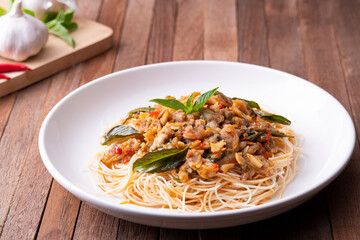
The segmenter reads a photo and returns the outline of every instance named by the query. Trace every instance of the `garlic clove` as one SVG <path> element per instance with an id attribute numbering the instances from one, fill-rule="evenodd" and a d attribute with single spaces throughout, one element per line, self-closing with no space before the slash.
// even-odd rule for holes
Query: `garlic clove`
<path id="1" fill-rule="evenodd" d="M 49 33 L 47 28 L 45 24 L 39 20 L 29 15 L 22 12 L 22 0 L 17 0 L 13 3 L 12 8 L 8 14 L 3 15 L 0 19 L 0 27 L 1 31 L 0 38 L 0 56 L 11 59 L 17 61 L 24 61 L 29 57 L 37 54 L 43 48 L 47 41 Z"/>

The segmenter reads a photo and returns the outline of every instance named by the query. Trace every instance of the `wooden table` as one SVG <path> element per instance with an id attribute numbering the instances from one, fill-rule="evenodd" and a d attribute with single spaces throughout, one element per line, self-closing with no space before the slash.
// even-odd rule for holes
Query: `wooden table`
<path id="1" fill-rule="evenodd" d="M 174 230 L 145 226 L 118 219 L 98 211 L 84 203 L 62 188 L 49 174 L 42 163 L 38 149 L 38 132 L 44 118 L 53 106 L 68 93 L 87 82 L 112 72 L 136 66 L 166 61 L 208 59 L 245 62 L 279 69 L 307 79 L 328 91 L 342 103 L 352 116 L 359 135 L 360 127 L 360 2 L 355 0 L 332 0 L 328 1 L 314 0 L 224 0 L 90 0 L 79 0 L 78 16 L 95 20 L 114 28 L 114 47 L 105 53 L 0 99 L 0 239 L 159 239 L 342 239 L 360 239 L 360 161 L 359 142 L 356 143 L 354 155 L 344 172 L 331 184 L 309 201 L 286 213 L 260 222 L 231 228 L 212 230 Z"/>

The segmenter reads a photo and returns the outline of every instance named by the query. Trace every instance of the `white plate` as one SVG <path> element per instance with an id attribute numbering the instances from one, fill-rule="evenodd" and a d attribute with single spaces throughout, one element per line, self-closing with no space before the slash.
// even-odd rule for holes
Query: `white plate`
<path id="1" fill-rule="evenodd" d="M 340 103 L 324 90 L 305 80 L 283 72 L 263 67 L 240 63 L 209 61 L 188 61 L 186 62 L 174 62 L 143 66 L 110 74 L 83 86 L 69 94 L 52 109 L 44 121 L 39 134 L 39 146 L 42 159 L 49 172 L 66 189 L 91 205 L 111 215 L 138 223 L 162 227 L 196 229 L 227 227 L 258 221 L 281 213 L 298 205 L 311 197 L 327 185 L 343 170 L 351 156 L 355 142 L 355 132 L 353 123 L 349 115 Z M 294 181 L 288 186 L 281 199 L 274 199 L 265 204 L 251 208 L 211 213 L 174 213 L 162 210 L 131 205 L 120 205 L 118 199 L 98 195 L 99 191 L 92 180 L 90 173 L 84 170 L 90 160 L 99 149 L 99 139 L 103 131 L 130 110 L 138 107 L 151 105 L 147 100 L 172 95 L 178 97 L 189 94 L 193 91 L 206 91 L 218 86 L 219 90 L 229 96 L 249 99 L 265 104 L 292 121 L 292 129 L 305 137 L 302 154 L 298 162 L 298 174 Z"/>

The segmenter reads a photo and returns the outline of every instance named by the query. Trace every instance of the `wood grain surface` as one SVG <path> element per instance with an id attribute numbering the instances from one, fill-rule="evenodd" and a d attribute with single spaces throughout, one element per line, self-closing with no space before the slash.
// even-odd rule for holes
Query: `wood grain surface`
<path id="1" fill-rule="evenodd" d="M 222 0 L 78 0 L 79 9 L 76 13 L 77 17 L 85 18 L 105 24 L 113 29 L 113 46 L 110 50 L 0 99 L 0 239 L 195 239 L 360 239 L 360 152 L 358 138 L 350 163 L 337 179 L 313 198 L 296 208 L 278 216 L 255 223 L 229 228 L 206 230 L 180 230 L 152 227 L 133 223 L 104 214 L 79 200 L 55 182 L 43 165 L 38 150 L 38 133 L 43 120 L 53 106 L 71 91 L 99 77 L 116 71 L 146 64 L 182 60 L 214 60 L 237 61 L 265 66 L 288 72 L 306 79 L 325 89 L 341 102 L 353 118 L 357 133 L 360 134 L 360 27 L 360 2 L 356 0 Z"/>
<path id="2" fill-rule="evenodd" d="M 11 81 L 0 79 L 0 97 L 25 87 L 76 64 L 99 54 L 110 48 L 112 43 L 112 29 L 97 22 L 82 18 L 78 18 L 74 20 L 78 23 L 79 27 L 71 34 L 76 44 L 75 48 L 70 47 L 62 40 L 57 37 L 50 35 L 46 44 L 39 54 L 29 58 L 21 63 L 31 68 L 31 71 L 26 71 L 6 73 L 7 76 L 11 78 Z M 16 63 L 16 62 L 0 57 L 0 63 Z"/>

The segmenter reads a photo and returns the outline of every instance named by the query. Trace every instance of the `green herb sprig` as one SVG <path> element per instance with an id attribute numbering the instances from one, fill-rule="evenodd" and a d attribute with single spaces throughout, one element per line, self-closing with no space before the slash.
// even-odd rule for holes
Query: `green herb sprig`
<path id="1" fill-rule="evenodd" d="M 191 94 L 187 101 L 185 105 L 179 101 L 174 99 L 154 99 L 150 100 L 150 102 L 154 102 L 159 104 L 176 110 L 180 109 L 186 113 L 186 114 L 190 114 L 190 113 L 199 111 L 209 98 L 214 95 L 218 88 L 218 87 L 204 93 L 198 97 L 194 104 L 192 104 L 194 93 Z"/>
<path id="2" fill-rule="evenodd" d="M 145 154 L 143 157 L 136 160 L 133 165 L 133 170 L 139 172 L 156 173 L 168 171 L 173 169 L 179 166 L 186 156 L 188 151 L 189 147 L 182 149 L 163 149 Z"/>
<path id="3" fill-rule="evenodd" d="M 72 47 L 74 48 L 75 46 L 75 42 L 73 38 L 71 37 L 70 32 L 73 31 L 78 28 L 78 25 L 74 22 L 72 22 L 74 11 L 73 9 L 68 9 L 64 12 L 60 7 L 58 14 L 51 12 L 46 14 L 42 20 L 47 26 L 50 33 L 51 33 L 62 39 Z"/>
<path id="4" fill-rule="evenodd" d="M 129 139 L 130 138 L 134 137 L 138 138 L 142 138 L 142 134 L 138 131 L 132 127 L 128 125 L 117 125 L 107 132 L 105 136 L 104 135 L 104 140 L 102 143 L 102 145 L 107 145 L 114 140 L 118 140 L 119 142 L 123 142 Z"/>
<path id="5" fill-rule="evenodd" d="M 258 137 L 259 137 L 268 133 L 266 130 L 265 130 L 257 132 L 258 131 L 256 131 L 248 136 L 240 139 L 242 141 L 250 141 L 254 142 L 257 141 Z M 294 136 L 284 134 L 279 132 L 273 131 L 270 130 L 269 132 L 272 137 L 278 137 L 283 138 L 285 137 L 294 138 Z"/>

